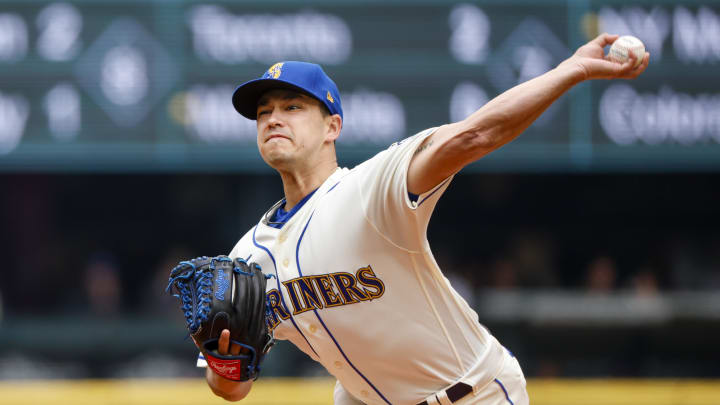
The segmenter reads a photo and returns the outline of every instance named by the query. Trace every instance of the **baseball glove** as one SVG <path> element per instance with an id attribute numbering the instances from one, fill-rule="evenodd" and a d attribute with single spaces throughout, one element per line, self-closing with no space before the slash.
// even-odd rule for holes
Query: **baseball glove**
<path id="1" fill-rule="evenodd" d="M 212 258 L 205 256 L 182 262 L 170 271 L 169 283 L 166 291 L 179 298 L 190 334 L 202 352 L 210 368 L 218 374 L 230 380 L 241 381 L 257 379 L 263 359 L 273 345 L 274 340 L 268 329 L 266 321 L 269 308 L 266 297 L 266 277 L 256 263 L 248 263 L 242 259 L 233 260 L 226 256 L 219 256 Z M 218 353 L 218 340 L 223 329 L 230 329 L 230 342 L 242 347 L 240 355 L 222 355 Z"/>

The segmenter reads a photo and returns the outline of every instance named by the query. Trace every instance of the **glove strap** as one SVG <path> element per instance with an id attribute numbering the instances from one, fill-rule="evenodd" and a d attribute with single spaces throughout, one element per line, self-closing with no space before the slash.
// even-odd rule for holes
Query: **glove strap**
<path id="1" fill-rule="evenodd" d="M 253 348 L 235 341 L 231 341 L 251 350 L 247 355 L 222 355 L 217 353 L 218 339 L 210 339 L 203 344 L 203 353 L 209 367 L 217 374 L 227 379 L 235 381 L 246 381 L 257 377 L 257 369 L 255 366 L 255 354 Z M 242 369 L 247 367 L 247 371 Z"/>
<path id="2" fill-rule="evenodd" d="M 215 356 L 209 352 L 205 352 L 205 356 L 208 366 L 217 374 L 227 379 L 235 381 L 243 381 L 242 376 L 242 360 L 233 360 L 220 358 Z"/>

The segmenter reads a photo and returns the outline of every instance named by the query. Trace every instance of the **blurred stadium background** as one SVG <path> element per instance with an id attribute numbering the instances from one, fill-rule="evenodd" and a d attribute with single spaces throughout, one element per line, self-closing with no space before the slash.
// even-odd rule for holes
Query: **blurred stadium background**
<path id="1" fill-rule="evenodd" d="M 338 144 L 341 165 L 351 166 L 418 130 L 462 118 L 502 91 L 552 68 L 584 42 L 602 30 L 641 37 L 652 55 L 650 69 L 638 81 L 584 83 L 567 94 L 518 140 L 463 171 L 439 203 L 428 235 L 446 275 L 479 313 L 481 321 L 520 358 L 534 405 L 720 404 L 720 51 L 720 3 L 713 1 L 492 0 L 459 2 L 439 0 L 237 1 L 1 0 L 0 7 L 0 256 L 6 260 L 0 271 L 0 404 L 72 403 L 77 404 L 221 403 L 205 387 L 174 302 L 163 293 L 169 269 L 182 258 L 226 253 L 269 206 L 281 197 L 281 183 L 256 153 L 254 125 L 234 112 L 229 99 L 234 87 L 282 59 L 321 62 L 340 87 L 347 120 Z M 246 404 L 330 404 L 332 384 L 328 374 L 285 341 L 269 357 L 262 378 Z"/>

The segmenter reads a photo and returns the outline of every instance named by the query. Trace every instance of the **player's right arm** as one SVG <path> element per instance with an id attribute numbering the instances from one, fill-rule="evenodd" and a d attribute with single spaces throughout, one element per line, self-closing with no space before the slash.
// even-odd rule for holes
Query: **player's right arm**
<path id="1" fill-rule="evenodd" d="M 516 86 L 493 99 L 463 121 L 442 126 L 419 147 L 410 164 L 407 181 L 408 191 L 414 194 L 421 194 L 429 190 L 470 163 L 475 161 L 513 140 L 528 127 L 555 101 L 574 86 L 582 81 L 594 79 L 632 79 L 640 75 L 648 66 L 649 54 L 639 56 L 643 58 L 642 64 L 635 68 L 635 56 L 622 65 L 605 59 L 603 47 L 612 44 L 619 36 L 602 34 L 577 50 L 575 54 L 552 70 L 540 76 Z"/>
<path id="2" fill-rule="evenodd" d="M 223 377 L 214 372 L 209 366 L 206 370 L 206 379 L 209 387 L 214 394 L 228 401 L 239 401 L 245 398 L 250 391 L 252 384 L 252 380 L 242 382 L 230 380 Z M 236 355 L 240 353 L 240 346 L 234 344 L 230 345 L 230 331 L 226 329 L 222 331 L 218 345 L 218 352 L 223 355 L 231 354 Z"/>

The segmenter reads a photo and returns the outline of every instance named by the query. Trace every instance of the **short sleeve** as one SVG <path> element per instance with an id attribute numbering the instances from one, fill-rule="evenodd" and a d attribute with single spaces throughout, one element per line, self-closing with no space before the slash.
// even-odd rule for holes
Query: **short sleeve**
<path id="1" fill-rule="evenodd" d="M 408 194 L 407 175 L 410 162 L 414 154 L 423 141 L 434 132 L 436 128 L 431 128 L 392 145 L 372 158 L 355 168 L 362 203 L 368 221 L 381 233 L 394 244 L 409 250 L 419 250 L 424 242 L 428 224 L 436 203 L 451 181 L 452 176 L 444 180 L 427 192 L 420 195 L 416 201 L 411 201 Z"/>

